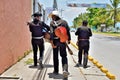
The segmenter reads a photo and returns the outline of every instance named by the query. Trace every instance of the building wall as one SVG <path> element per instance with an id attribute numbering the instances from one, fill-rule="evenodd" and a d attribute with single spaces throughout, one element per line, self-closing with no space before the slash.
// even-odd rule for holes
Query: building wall
<path id="1" fill-rule="evenodd" d="M 2 73 L 11 66 L 16 63 L 19 58 L 23 56 L 24 56 L 24 52 L 28 50 L 30 50 L 31 47 L 29 46 L 31 45 L 30 38 L 30 34 L 28 26 L 26 24 L 27 21 L 30 21 L 32 9 L 32 0 L 1 0 L 0 3 L 0 74 Z"/>

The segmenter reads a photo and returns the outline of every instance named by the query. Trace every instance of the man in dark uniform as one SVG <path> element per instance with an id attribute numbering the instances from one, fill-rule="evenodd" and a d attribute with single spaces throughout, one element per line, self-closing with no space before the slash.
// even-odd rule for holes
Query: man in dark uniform
<path id="1" fill-rule="evenodd" d="M 78 46 L 79 50 L 78 55 L 78 62 L 77 66 L 81 65 L 82 59 L 82 53 L 84 50 L 84 54 L 83 67 L 86 68 L 87 68 L 88 57 L 89 45 L 89 37 L 93 35 L 92 34 L 91 29 L 87 27 L 88 22 L 87 21 L 83 21 L 82 26 L 78 28 L 76 32 L 75 31 L 75 35 L 79 36 L 78 37 Z"/>
<path id="2" fill-rule="evenodd" d="M 59 15 L 58 11 L 53 11 L 50 15 L 52 19 L 51 24 L 50 22 L 50 26 L 51 34 L 53 34 L 52 38 L 54 46 L 53 47 L 53 58 L 54 68 L 54 72 L 52 73 L 58 74 L 59 72 L 59 62 L 58 53 L 60 50 L 60 55 L 62 58 L 62 64 L 63 70 L 63 74 L 66 78 L 69 74 L 68 71 L 68 62 L 66 48 L 66 42 L 60 42 L 60 38 L 58 38 L 55 34 L 55 29 L 60 26 L 62 26 L 66 28 L 68 37 L 68 43 L 70 43 L 71 38 L 69 30 L 69 27 L 66 21 L 61 19 L 59 16 Z"/>
<path id="3" fill-rule="evenodd" d="M 49 31 L 50 29 L 50 27 L 40 20 L 40 19 L 42 15 L 43 14 L 36 12 L 38 13 L 35 13 L 31 16 L 33 16 L 33 21 L 28 23 L 29 24 L 29 28 L 32 35 L 32 37 L 31 41 L 33 49 L 33 55 L 34 53 L 33 57 L 34 61 L 34 66 L 37 66 L 37 54 L 38 48 L 40 52 L 39 59 L 40 66 L 43 67 L 42 63 L 43 59 L 44 51 L 44 42 L 43 38 L 44 34 L 43 30 L 45 30 L 45 29 Z"/>

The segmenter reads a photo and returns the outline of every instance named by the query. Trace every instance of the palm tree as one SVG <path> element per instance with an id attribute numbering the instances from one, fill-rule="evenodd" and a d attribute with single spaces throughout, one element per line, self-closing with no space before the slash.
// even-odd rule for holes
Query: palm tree
<path id="1" fill-rule="evenodd" d="M 74 27 L 76 28 L 82 25 L 82 21 L 85 20 L 87 20 L 87 14 L 85 13 L 80 13 L 82 14 L 78 14 L 80 15 L 74 19 L 73 24 L 74 22 Z"/>
<path id="2" fill-rule="evenodd" d="M 118 20 L 117 21 L 117 17 L 118 15 L 116 14 L 120 13 L 120 9 L 119 4 L 120 4 L 120 0 L 110 0 L 111 4 L 112 5 L 108 5 L 107 10 L 108 8 L 109 14 L 113 20 L 114 22 L 114 27 L 115 29 L 115 25 Z"/>

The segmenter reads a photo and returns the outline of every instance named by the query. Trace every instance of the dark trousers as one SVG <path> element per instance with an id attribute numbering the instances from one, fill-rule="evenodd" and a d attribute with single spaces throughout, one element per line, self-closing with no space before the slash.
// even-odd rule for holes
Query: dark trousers
<path id="1" fill-rule="evenodd" d="M 83 40 L 82 42 L 82 40 L 78 42 L 79 51 L 78 54 L 78 61 L 80 65 L 82 62 L 82 54 L 84 51 L 84 54 L 83 65 L 86 66 L 88 61 L 88 57 L 89 45 L 89 40 Z"/>
<path id="2" fill-rule="evenodd" d="M 58 56 L 59 52 L 60 50 L 60 55 L 62 59 L 62 66 L 63 68 L 64 64 L 68 64 L 67 55 L 66 48 L 66 44 L 65 43 L 61 43 L 60 41 L 56 39 L 57 40 L 53 40 L 53 42 L 56 46 L 57 44 L 57 48 L 53 48 L 53 58 L 54 70 L 55 72 L 59 72 L 59 57 L 58 59 L 59 55 Z"/>
<path id="3" fill-rule="evenodd" d="M 44 43 L 43 39 L 32 39 L 31 43 L 32 41 L 33 54 L 34 61 L 34 65 L 37 65 L 37 54 L 38 48 L 40 52 L 39 57 L 40 58 L 44 57 L 43 56 L 44 50 Z"/>

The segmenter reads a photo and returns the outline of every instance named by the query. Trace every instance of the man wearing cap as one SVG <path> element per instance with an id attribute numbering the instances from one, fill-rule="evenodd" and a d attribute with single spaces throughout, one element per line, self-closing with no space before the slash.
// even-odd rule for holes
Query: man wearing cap
<path id="1" fill-rule="evenodd" d="M 54 11 L 48 16 L 52 18 L 52 21 L 50 23 L 50 30 L 52 35 L 53 33 L 53 37 L 52 38 L 54 46 L 55 46 L 57 47 L 53 47 L 53 57 L 54 69 L 53 73 L 58 74 L 59 72 L 59 64 L 58 51 L 60 51 L 60 55 L 62 58 L 62 62 L 63 72 L 63 76 L 67 77 L 69 75 L 68 70 L 68 62 L 66 48 L 66 42 L 61 42 L 59 37 L 57 37 L 55 33 L 55 29 L 56 29 L 61 26 L 66 28 L 68 37 L 68 43 L 70 43 L 71 38 L 69 30 L 70 30 L 68 25 L 66 21 L 61 19 L 59 16 L 59 12 L 58 11 Z"/>
<path id="2" fill-rule="evenodd" d="M 84 50 L 84 55 L 83 64 L 83 68 L 87 68 L 88 57 L 89 45 L 89 39 L 92 35 L 91 29 L 88 27 L 87 26 L 88 23 L 85 19 L 82 23 L 82 26 L 78 28 L 76 32 L 75 31 L 75 35 L 79 36 L 78 37 L 78 46 L 79 50 L 78 55 L 78 62 L 77 66 L 80 66 L 82 62 L 82 54 Z"/>
<path id="3" fill-rule="evenodd" d="M 33 16 L 33 21 L 32 22 L 28 22 L 29 28 L 32 35 L 31 34 L 32 38 L 31 40 L 33 51 L 33 56 L 34 62 L 34 66 L 37 66 L 37 54 L 38 48 L 40 52 L 39 59 L 40 66 L 43 67 L 42 63 L 43 59 L 44 51 L 44 42 L 43 38 L 44 34 L 43 29 L 45 29 L 49 31 L 50 29 L 50 27 L 40 20 L 40 19 L 42 15 L 43 14 L 36 12 L 38 13 L 35 13 L 31 16 Z"/>

